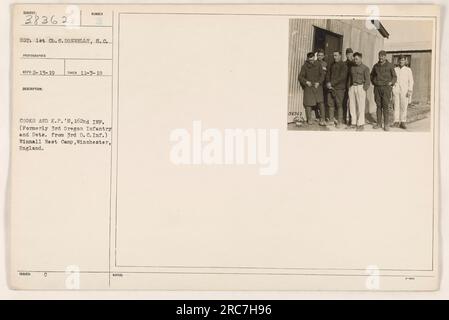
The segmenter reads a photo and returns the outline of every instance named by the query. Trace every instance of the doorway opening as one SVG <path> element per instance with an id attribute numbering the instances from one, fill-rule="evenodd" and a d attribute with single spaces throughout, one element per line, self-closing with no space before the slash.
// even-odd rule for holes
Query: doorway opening
<path id="1" fill-rule="evenodd" d="M 329 64 L 333 63 L 333 52 L 338 51 L 342 52 L 343 36 L 333 32 L 314 26 L 314 30 L 313 49 L 315 53 L 319 49 L 324 49 L 325 55 L 325 61 Z"/>

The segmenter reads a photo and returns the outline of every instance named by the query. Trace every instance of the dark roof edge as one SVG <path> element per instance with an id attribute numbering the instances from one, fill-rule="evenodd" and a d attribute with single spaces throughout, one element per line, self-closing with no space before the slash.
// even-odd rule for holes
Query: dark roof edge
<path id="1" fill-rule="evenodd" d="M 420 49 L 418 50 L 394 50 L 386 51 L 387 54 L 404 53 L 428 53 L 433 51 L 430 49 Z"/>
<path id="2" fill-rule="evenodd" d="M 389 38 L 389 34 L 385 27 L 383 25 L 379 20 L 371 20 L 372 23 L 376 28 L 381 35 L 385 38 Z"/>

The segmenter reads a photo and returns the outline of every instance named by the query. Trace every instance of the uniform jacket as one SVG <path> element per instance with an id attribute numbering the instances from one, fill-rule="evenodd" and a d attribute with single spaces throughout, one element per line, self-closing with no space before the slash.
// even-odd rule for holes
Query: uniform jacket
<path id="1" fill-rule="evenodd" d="M 338 90 L 345 89 L 347 84 L 348 70 L 347 65 L 344 61 L 340 61 L 332 64 L 329 69 L 326 75 L 326 83 L 331 83 L 331 84 L 333 88 Z"/>
<path id="2" fill-rule="evenodd" d="M 304 91 L 303 104 L 306 106 L 314 106 L 318 103 L 324 101 L 322 84 L 325 79 L 325 73 L 320 63 L 315 62 L 313 63 L 306 61 L 301 68 L 298 79 Z M 306 83 L 307 81 L 311 82 L 313 86 L 308 87 Z M 319 83 L 319 88 L 314 88 L 313 84 Z"/>
<path id="3" fill-rule="evenodd" d="M 359 65 L 354 64 L 351 68 L 350 73 L 350 85 L 363 85 L 363 90 L 367 91 L 370 85 L 370 75 L 369 68 L 365 65 L 363 63 Z"/>
<path id="4" fill-rule="evenodd" d="M 324 73 L 326 74 L 328 70 L 327 68 L 328 66 L 327 62 L 323 60 L 319 61 L 320 60 L 316 60 L 316 63 L 320 64 L 322 69 L 323 69 Z"/>
<path id="5" fill-rule="evenodd" d="M 371 73 L 371 82 L 376 86 L 385 86 L 389 84 L 391 81 L 391 85 L 394 85 L 397 79 L 393 64 L 388 61 L 386 61 L 382 64 L 379 62 L 374 65 L 372 70 Z"/>

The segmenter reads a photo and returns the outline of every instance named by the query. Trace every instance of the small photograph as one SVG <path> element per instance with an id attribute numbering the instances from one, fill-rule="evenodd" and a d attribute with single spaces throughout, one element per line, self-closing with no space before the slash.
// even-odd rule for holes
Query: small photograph
<path id="1" fill-rule="evenodd" d="M 388 131 L 411 132 L 429 131 L 431 127 L 432 79 L 432 56 L 434 32 L 434 20 L 389 20 L 343 19 L 289 19 L 289 71 L 288 130 L 319 131 Z"/>

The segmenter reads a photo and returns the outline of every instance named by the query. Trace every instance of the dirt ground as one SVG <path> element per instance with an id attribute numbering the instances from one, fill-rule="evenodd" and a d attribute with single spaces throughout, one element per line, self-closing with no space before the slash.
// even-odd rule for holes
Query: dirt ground
<path id="1" fill-rule="evenodd" d="M 413 103 L 409 105 L 407 112 L 407 121 L 408 119 L 407 129 L 393 128 L 394 127 L 389 128 L 391 132 L 423 132 L 430 131 L 431 126 L 430 119 L 431 114 L 430 109 L 430 103 Z M 318 121 L 314 120 L 312 125 L 308 125 L 303 121 L 299 126 L 295 123 L 288 123 L 288 130 L 311 131 L 341 131 L 346 132 L 355 131 L 357 130 L 349 128 L 344 125 L 340 128 L 337 128 L 333 125 L 323 126 L 319 126 Z M 373 129 L 373 125 L 375 124 L 376 114 L 366 114 L 366 124 L 363 131 L 384 131 L 381 129 Z M 390 119 L 393 120 L 393 109 L 390 109 Z"/>

